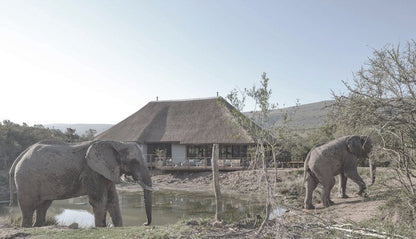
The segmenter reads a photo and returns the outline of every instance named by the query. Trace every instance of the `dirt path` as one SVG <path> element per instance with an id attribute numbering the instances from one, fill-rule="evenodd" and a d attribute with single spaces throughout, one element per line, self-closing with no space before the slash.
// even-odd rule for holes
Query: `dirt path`
<path id="1" fill-rule="evenodd" d="M 329 219 L 333 220 L 337 223 L 344 223 L 349 221 L 360 222 L 368 220 L 374 217 L 379 215 L 380 213 L 378 208 L 385 202 L 381 200 L 364 199 L 359 196 L 355 196 L 346 199 L 334 198 L 332 199 L 335 204 L 329 208 L 325 208 L 320 204 L 316 204 L 316 210 L 310 210 L 308 211 L 314 213 L 317 215 L 322 215 Z"/>

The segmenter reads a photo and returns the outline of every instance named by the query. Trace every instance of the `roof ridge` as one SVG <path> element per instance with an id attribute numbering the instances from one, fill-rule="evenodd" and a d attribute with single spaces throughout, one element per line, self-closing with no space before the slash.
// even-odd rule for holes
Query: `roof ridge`
<path id="1" fill-rule="evenodd" d="M 181 99 L 167 100 L 162 100 L 150 101 L 149 103 L 166 102 L 182 102 L 193 101 L 210 100 L 221 98 L 224 98 L 220 96 L 216 97 L 213 97 L 199 98 Z"/>

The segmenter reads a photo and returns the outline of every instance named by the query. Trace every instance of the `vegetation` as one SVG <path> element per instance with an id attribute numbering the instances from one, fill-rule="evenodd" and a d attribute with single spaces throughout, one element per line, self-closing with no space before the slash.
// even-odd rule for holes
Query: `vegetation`
<path id="1" fill-rule="evenodd" d="M 332 119 L 338 126 L 338 130 L 346 133 L 357 133 L 370 134 L 380 146 L 376 151 L 379 157 L 389 158 L 396 173 L 397 187 L 391 188 L 394 192 L 387 206 L 392 210 L 391 215 L 397 215 L 402 223 L 412 229 L 416 229 L 416 187 L 415 183 L 416 175 L 416 41 L 409 41 L 404 47 L 397 45 L 388 45 L 380 50 L 374 50 L 373 55 L 368 61 L 354 76 L 352 83 L 343 82 L 349 91 L 345 94 L 334 95 L 335 101 L 333 105 Z"/>
<path id="2" fill-rule="evenodd" d="M 8 120 L 4 120 L 0 125 L 0 169 L 8 169 L 19 154 L 27 147 L 41 140 L 48 139 L 55 139 L 67 142 L 78 142 L 92 139 L 94 135 L 95 130 L 88 130 L 84 135 L 80 136 L 76 134 L 74 129 L 68 128 L 66 132 L 58 130 L 46 128 L 41 125 L 28 126 L 25 122 L 21 125 L 14 123 Z"/>
<path id="3" fill-rule="evenodd" d="M 327 123 L 317 129 L 306 134 L 295 133 L 288 128 L 289 115 L 282 114 L 283 123 L 277 124 L 270 124 L 270 114 L 274 105 L 269 103 L 271 91 L 267 88 L 269 80 L 264 72 L 262 76 L 260 89 L 255 87 L 240 94 L 244 97 L 238 97 L 238 91 L 234 91 L 227 97 L 239 110 L 245 106 L 244 102 L 247 96 L 252 98 L 260 109 L 249 114 L 251 118 L 265 129 L 266 134 L 257 134 L 257 146 L 254 155 L 265 163 L 265 153 L 270 151 L 274 162 L 285 158 L 284 153 L 288 154 L 290 159 L 303 159 L 311 147 L 316 144 L 326 142 L 338 136 L 352 134 L 366 134 L 371 136 L 379 147 L 375 147 L 373 157 L 380 161 L 389 159 L 395 171 L 396 185 L 388 185 L 389 192 L 384 192 L 382 196 L 387 198 L 387 203 L 383 210 L 387 218 L 397 218 L 390 222 L 393 227 L 400 221 L 408 223 L 407 226 L 401 225 L 399 230 L 405 234 L 410 231 L 416 229 L 416 187 L 415 183 L 416 173 L 416 41 L 409 41 L 403 50 L 400 45 L 396 46 L 389 45 L 380 50 L 375 50 L 372 58 L 355 74 L 352 84 L 344 82 L 348 90 L 347 94 L 339 95 L 333 94 L 335 99 L 332 105 Z M 279 206 L 289 206 L 273 197 L 276 187 L 271 187 L 267 192 L 265 199 L 267 203 L 265 216 L 269 214 L 269 207 L 274 207 L 273 203 Z M 271 185 L 266 172 L 259 177 L 265 177 L 264 183 L 268 189 Z M 277 193 L 289 193 L 293 190 L 293 186 L 282 188 Z M 274 141 L 269 138 L 267 134 L 273 135 Z"/>

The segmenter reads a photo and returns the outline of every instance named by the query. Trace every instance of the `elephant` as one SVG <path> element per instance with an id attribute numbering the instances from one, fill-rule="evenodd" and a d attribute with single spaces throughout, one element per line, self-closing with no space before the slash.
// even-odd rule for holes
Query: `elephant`
<path id="1" fill-rule="evenodd" d="M 306 181 L 306 194 L 304 204 L 305 209 L 313 209 L 315 208 L 312 203 L 312 195 L 314 191 L 319 183 L 323 185 L 322 202 L 324 207 L 328 207 L 333 203 L 330 198 L 330 193 L 335 183 L 335 178 L 333 177 L 340 174 L 340 179 L 339 196 L 344 198 L 347 197 L 346 192 L 347 177 L 351 179 L 359 186 L 359 190 L 358 194 L 362 195 L 366 189 L 366 185 L 358 173 L 357 168 L 358 160 L 361 159 L 367 158 L 372 149 L 372 144 L 371 139 L 367 136 L 355 136 L 345 136 L 331 141 L 325 144 L 319 145 L 311 149 L 305 160 L 304 167 L 304 184 Z M 375 182 L 375 167 L 372 167 L 370 160 L 370 170 L 372 180 L 371 185 Z"/>
<path id="2" fill-rule="evenodd" d="M 13 205 L 13 181 L 15 181 L 18 200 L 22 215 L 21 227 L 31 227 L 33 215 L 36 210 L 36 218 L 33 226 L 39 227 L 44 225 L 47 211 L 53 200 L 66 199 L 86 195 L 93 210 L 96 227 L 106 227 L 106 214 L 109 212 L 114 226 L 123 226 L 118 197 L 115 184 L 119 183 L 121 174 L 130 176 L 144 189 L 144 198 L 147 221 L 144 225 L 150 225 L 152 220 L 152 182 L 149 170 L 141 148 L 137 143 L 131 142 L 105 141 L 93 141 L 71 144 L 50 140 L 39 142 L 29 147 L 16 158 L 9 172 L 10 186 L 10 204 Z"/>

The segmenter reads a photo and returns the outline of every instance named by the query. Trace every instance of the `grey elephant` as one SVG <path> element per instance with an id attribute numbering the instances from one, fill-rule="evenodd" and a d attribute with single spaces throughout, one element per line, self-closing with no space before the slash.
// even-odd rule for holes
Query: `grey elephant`
<path id="1" fill-rule="evenodd" d="M 315 208 L 312 203 L 312 195 L 314 191 L 319 183 L 323 185 L 322 202 L 325 208 L 333 204 L 330 198 L 330 193 L 335 183 L 335 178 L 333 177 L 340 174 L 340 181 L 339 193 L 340 197 L 347 197 L 346 190 L 347 178 L 351 179 L 359 186 L 359 190 L 358 194 L 361 195 L 367 187 L 358 173 L 357 166 L 359 159 L 367 158 L 372 149 L 372 143 L 369 137 L 365 136 L 345 136 L 331 141 L 325 144 L 314 147 L 307 155 L 304 165 L 304 182 L 306 182 L 306 194 L 304 204 L 305 209 L 313 209 Z M 372 180 L 371 184 L 373 184 L 375 179 L 375 167 L 373 168 L 370 161 L 370 168 L 372 176 Z"/>
<path id="2" fill-rule="evenodd" d="M 139 145 L 133 142 L 99 141 L 86 142 L 77 144 L 68 144 L 55 141 L 44 141 L 32 145 L 19 155 L 13 164 L 9 172 L 10 182 L 10 204 L 13 205 L 13 181 L 15 181 L 19 204 L 22 214 L 22 227 L 31 227 L 34 211 L 36 211 L 36 219 L 33 226 L 44 226 L 46 213 L 53 200 L 67 199 L 84 195 L 88 195 L 89 202 L 93 209 L 96 227 L 106 227 L 106 213 L 109 212 L 114 226 L 122 226 L 122 219 L 115 184 L 118 183 L 122 174 L 129 175 L 144 188 L 144 194 L 145 208 L 147 219 L 146 225 L 150 225 L 152 218 L 152 185 L 151 176 L 141 149 Z"/>

